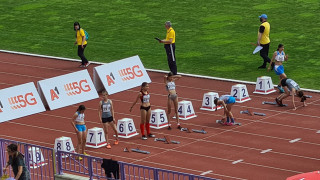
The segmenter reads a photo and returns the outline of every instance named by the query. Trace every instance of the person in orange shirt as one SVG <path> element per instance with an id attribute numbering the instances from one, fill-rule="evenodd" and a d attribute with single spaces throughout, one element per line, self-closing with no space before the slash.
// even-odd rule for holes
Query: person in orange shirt
<path id="1" fill-rule="evenodd" d="M 267 21 L 267 17 L 268 18 L 266 14 L 261 14 L 263 15 L 259 16 L 261 23 L 261 24 L 258 31 L 258 36 L 257 45 L 263 47 L 260 52 L 260 56 L 262 57 L 264 62 L 263 63 L 262 65 L 257 68 L 262 69 L 266 68 L 266 64 L 271 62 L 270 58 L 268 57 L 270 41 L 269 35 L 270 31 L 270 25 Z M 272 67 L 273 69 L 273 64 Z"/>
<path id="2" fill-rule="evenodd" d="M 84 55 L 84 51 L 87 45 L 86 36 L 84 31 L 80 26 L 79 22 L 75 22 L 74 25 L 74 29 L 76 32 L 76 40 L 74 44 L 76 45 L 77 43 L 78 47 L 78 55 L 81 59 L 82 61 L 80 67 L 86 67 L 90 64 Z"/>
<path id="3" fill-rule="evenodd" d="M 164 47 L 166 50 L 167 57 L 168 63 L 170 70 L 173 74 L 173 75 L 177 75 L 177 68 L 175 54 L 175 32 L 170 21 L 168 21 L 165 23 L 165 27 L 167 30 L 166 39 L 160 40 L 159 39 L 159 43 L 164 43 Z"/>

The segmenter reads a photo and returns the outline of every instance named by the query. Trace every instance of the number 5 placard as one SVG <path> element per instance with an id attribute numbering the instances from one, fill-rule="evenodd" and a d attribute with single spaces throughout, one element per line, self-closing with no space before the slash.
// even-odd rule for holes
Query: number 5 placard
<path id="1" fill-rule="evenodd" d="M 96 90 L 91 79 L 87 70 L 83 70 L 76 72 L 67 74 L 48 79 L 38 81 L 38 88 L 40 96 L 44 100 L 51 110 L 56 109 L 67 106 L 86 101 L 93 99 L 98 98 L 98 95 Z"/>

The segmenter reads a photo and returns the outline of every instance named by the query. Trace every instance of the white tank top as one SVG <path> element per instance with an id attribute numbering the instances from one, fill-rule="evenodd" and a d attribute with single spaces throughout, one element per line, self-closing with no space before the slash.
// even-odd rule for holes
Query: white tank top
<path id="1" fill-rule="evenodd" d="M 176 84 L 175 86 L 175 82 L 171 81 L 173 82 L 167 82 L 167 90 L 175 90 Z"/>
<path id="2" fill-rule="evenodd" d="M 285 55 L 283 51 L 281 53 L 278 51 L 277 50 L 277 54 L 275 58 L 276 61 L 281 61 L 282 63 L 285 59 Z"/>
<path id="3" fill-rule="evenodd" d="M 77 122 L 84 122 L 84 117 L 85 117 L 84 113 L 80 114 L 82 113 L 76 112 L 77 116 L 75 120 Z"/>

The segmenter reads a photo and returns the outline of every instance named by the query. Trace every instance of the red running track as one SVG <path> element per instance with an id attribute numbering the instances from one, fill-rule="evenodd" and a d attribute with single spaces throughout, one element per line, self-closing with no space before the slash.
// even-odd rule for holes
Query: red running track
<path id="1" fill-rule="evenodd" d="M 204 176 L 222 179 L 253 179 L 266 180 L 283 179 L 296 174 L 318 170 L 320 162 L 320 134 L 316 134 L 320 127 L 320 108 L 319 93 L 307 93 L 313 97 L 307 100 L 308 106 L 303 108 L 301 102 L 296 102 L 299 107 L 296 111 L 292 111 L 292 105 L 288 99 L 284 101 L 290 107 L 278 107 L 270 105 L 262 105 L 261 101 L 273 101 L 278 94 L 262 95 L 253 94 L 255 85 L 247 85 L 251 100 L 244 103 L 236 103 L 233 107 L 233 113 L 237 120 L 243 126 L 222 126 L 214 122 L 222 116 L 223 110 L 213 112 L 200 110 L 203 94 L 207 92 L 217 92 L 221 95 L 230 93 L 231 86 L 236 83 L 185 76 L 177 82 L 177 91 L 179 95 L 179 100 L 188 100 L 192 101 L 197 117 L 183 122 L 181 126 L 196 129 L 206 128 L 207 134 L 190 133 L 182 132 L 175 128 L 171 130 L 163 129 L 152 131 L 158 137 L 169 136 L 172 140 L 181 141 L 179 145 L 154 142 L 152 138 L 143 142 L 138 135 L 128 139 L 121 139 L 120 144 L 114 146 L 109 150 L 105 148 L 94 149 L 88 147 L 87 152 L 91 155 L 106 158 L 112 158 L 120 161 L 156 167 L 200 175 L 204 172 Z M 53 148 L 55 138 L 62 136 L 71 137 L 76 146 L 76 136 L 70 123 L 71 117 L 79 104 L 63 108 L 21 118 L 0 124 L 0 137 L 20 141 L 31 143 Z M 45 58 L 4 53 L 0 53 L 0 89 L 6 88 L 28 82 L 36 82 L 40 80 L 81 70 L 78 62 L 65 61 Z M 133 118 L 137 129 L 139 129 L 139 108 L 137 104 L 131 114 L 129 108 L 137 95 L 139 88 L 134 89 L 119 93 L 110 96 L 114 103 L 116 119 L 127 118 Z M 148 72 L 152 81 L 150 88 L 152 108 L 166 109 L 167 93 L 163 85 L 163 73 Z M 97 127 L 102 127 L 98 115 L 98 99 L 83 102 L 88 108 L 86 112 L 86 123 L 88 128 Z M 149 155 L 123 152 L 124 147 L 138 148 L 152 152 Z M 266 113 L 266 116 L 249 116 L 238 112 L 250 108 L 256 112 Z M 88 69 L 92 76 L 93 67 L 98 65 L 91 64 Z M 299 138 L 301 139 L 293 143 L 289 142 Z M 173 123 L 173 128 L 177 124 Z"/>

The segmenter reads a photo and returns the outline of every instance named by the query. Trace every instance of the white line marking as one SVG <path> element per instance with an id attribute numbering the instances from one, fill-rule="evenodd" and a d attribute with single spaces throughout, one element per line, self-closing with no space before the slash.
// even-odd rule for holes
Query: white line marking
<path id="1" fill-rule="evenodd" d="M 199 175 L 205 175 L 210 173 L 214 171 L 210 170 L 205 172 L 204 172 Z"/>
<path id="2" fill-rule="evenodd" d="M 262 151 L 259 153 L 263 154 L 271 151 L 273 149 L 267 149 Z"/>
<path id="3" fill-rule="evenodd" d="M 236 164 L 243 161 L 243 159 L 239 159 L 239 160 L 232 162 L 232 164 Z"/>
<path id="4" fill-rule="evenodd" d="M 288 142 L 293 143 L 294 143 L 301 140 L 301 138 L 298 138 L 294 139 Z"/>
<path id="5" fill-rule="evenodd" d="M 0 52 L 9 53 L 14 54 L 31 56 L 38 57 L 63 60 L 69 61 L 80 62 L 82 61 L 78 59 L 67 58 L 61 57 L 51 56 L 36 54 L 22 52 L 12 51 L 0 49 Z M 185 76 L 208 79 L 215 80 L 220 80 L 230 82 L 243 83 L 255 85 L 257 83 L 255 82 L 245 81 L 232 79 L 222 78 L 217 77 L 205 76 L 192 74 L 182 73 L 178 73 Z M 154 72 L 168 73 L 168 71 L 159 70 L 155 69 L 146 69 L 146 70 Z M 309 91 L 319 93 L 320 91 L 318 90 L 309 89 L 303 88 L 299 88 L 306 91 Z M 91 63 L 98 64 L 107 64 L 105 63 L 92 61 Z M 276 87 L 276 85 L 273 86 Z"/>
<path id="6" fill-rule="evenodd" d="M 320 130 L 319 130 L 315 133 L 320 133 Z"/>

